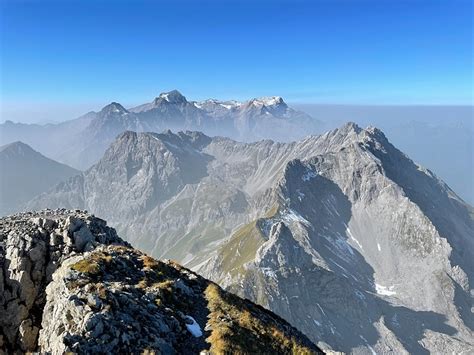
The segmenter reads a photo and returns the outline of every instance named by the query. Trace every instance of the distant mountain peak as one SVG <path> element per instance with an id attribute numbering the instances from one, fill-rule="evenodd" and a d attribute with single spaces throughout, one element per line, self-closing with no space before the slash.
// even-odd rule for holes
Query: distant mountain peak
<path id="1" fill-rule="evenodd" d="M 185 96 L 181 94 L 178 90 L 172 90 L 172 91 L 161 93 L 158 98 L 155 99 L 155 103 L 156 102 L 161 99 L 169 103 L 176 104 L 182 103 L 186 103 L 187 101 Z"/>
<path id="2" fill-rule="evenodd" d="M 240 107 L 242 104 L 241 102 L 234 100 L 228 100 L 224 101 L 213 98 L 212 98 L 199 102 L 194 102 L 194 105 L 198 108 L 203 108 L 208 111 L 211 111 L 217 108 L 217 109 L 221 108 L 228 110 L 229 110 Z"/>
<path id="3" fill-rule="evenodd" d="M 169 136 L 175 136 L 175 134 L 169 129 L 165 129 L 162 133 L 162 135 Z"/>
<path id="4" fill-rule="evenodd" d="M 0 153 L 2 158 L 17 159 L 27 158 L 32 159 L 39 159 L 43 158 L 43 155 L 35 150 L 30 146 L 20 141 L 16 141 L 2 146 L 0 146 Z"/>
<path id="5" fill-rule="evenodd" d="M 372 135 L 384 140 L 384 141 L 387 140 L 387 139 L 383 131 L 378 128 L 374 126 L 368 126 L 365 130 Z"/>
<path id="6" fill-rule="evenodd" d="M 273 106 L 286 105 L 282 97 L 278 96 L 269 96 L 271 97 L 267 97 L 255 98 L 249 101 L 250 104 L 256 105 Z"/>
<path id="7" fill-rule="evenodd" d="M 5 145 L 0 147 L 0 152 L 8 152 L 6 151 L 13 152 L 21 153 L 28 152 L 35 152 L 30 146 L 20 141 L 16 141 Z"/>
<path id="8" fill-rule="evenodd" d="M 353 132 L 357 134 L 361 132 L 363 129 L 355 123 L 353 122 L 347 122 L 339 128 L 337 130 L 346 134 L 350 132 Z"/>
<path id="9" fill-rule="evenodd" d="M 113 102 L 102 108 L 103 109 L 99 112 L 102 114 L 124 114 L 128 113 L 128 110 L 126 109 L 120 104 L 116 102 Z"/>

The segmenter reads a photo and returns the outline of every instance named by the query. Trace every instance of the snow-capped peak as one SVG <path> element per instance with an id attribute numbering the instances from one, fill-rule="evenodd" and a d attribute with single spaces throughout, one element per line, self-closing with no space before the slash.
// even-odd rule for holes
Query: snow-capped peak
<path id="1" fill-rule="evenodd" d="M 235 100 L 231 100 L 223 101 L 211 98 L 201 102 L 197 102 L 196 101 L 195 106 L 200 108 L 204 106 L 211 107 L 216 106 L 220 106 L 228 110 L 232 109 L 233 108 L 241 106 L 243 104 L 240 102 Z"/>
<path id="2" fill-rule="evenodd" d="M 270 97 L 266 97 L 256 98 L 251 100 L 250 103 L 256 106 L 275 106 L 279 105 L 284 104 L 282 97 L 278 96 L 272 96 Z"/>
<path id="3" fill-rule="evenodd" d="M 173 91 L 161 93 L 159 96 L 159 99 L 161 99 L 167 102 L 172 103 L 182 103 L 187 102 L 186 98 L 177 90 L 171 90 Z"/>

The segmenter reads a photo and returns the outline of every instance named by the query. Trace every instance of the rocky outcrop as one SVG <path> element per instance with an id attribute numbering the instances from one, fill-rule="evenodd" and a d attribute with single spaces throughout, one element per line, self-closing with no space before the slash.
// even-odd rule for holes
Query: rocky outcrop
<path id="1" fill-rule="evenodd" d="M 31 351 L 54 354 L 73 353 L 140 353 L 147 352 L 173 354 L 240 352 L 319 353 L 319 349 L 304 336 L 279 317 L 252 303 L 225 292 L 213 283 L 171 261 L 158 261 L 134 249 L 116 235 L 115 230 L 107 226 L 105 221 L 79 210 L 45 210 L 37 213 L 24 213 L 2 218 L 0 222 L 0 267 L 0 353 L 20 353 Z"/>
<path id="2" fill-rule="evenodd" d="M 105 221 L 91 216 L 84 212 L 63 210 L 46 210 L 39 213 L 23 213 L 0 219 L 0 310 L 0 324 L 1 328 L 0 347 L 8 352 L 15 350 L 32 351 L 36 349 L 37 339 L 42 319 L 42 310 L 46 301 L 45 287 L 51 282 L 53 274 L 65 259 L 88 250 L 92 250 L 98 245 L 118 244 L 123 245 L 128 245 L 118 237 L 113 229 L 107 227 Z"/>

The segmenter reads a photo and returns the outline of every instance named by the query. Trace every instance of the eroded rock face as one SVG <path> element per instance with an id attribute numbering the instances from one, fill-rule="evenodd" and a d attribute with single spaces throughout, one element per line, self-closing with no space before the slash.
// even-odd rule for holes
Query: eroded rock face
<path id="1" fill-rule="evenodd" d="M 208 313 L 205 302 L 199 298 L 203 291 L 195 275 L 187 271 L 181 272 L 171 264 L 160 263 L 132 249 L 119 246 L 99 247 L 93 252 L 68 259 L 53 275 L 53 280 L 46 289 L 46 302 L 38 344 L 40 349 L 47 349 L 54 354 L 62 354 L 68 351 L 79 353 L 90 353 L 119 351 L 134 352 L 141 352 L 147 349 L 167 353 L 188 349 L 194 354 L 207 347 L 203 337 L 195 338 L 187 331 L 187 314 L 191 314 L 198 323 L 205 324 Z M 165 310 L 164 300 L 167 301 Z"/>
<path id="2" fill-rule="evenodd" d="M 45 287 L 52 279 L 52 275 L 62 262 L 69 257 L 93 249 L 98 245 L 116 244 L 129 245 L 120 239 L 112 228 L 107 227 L 106 222 L 81 211 L 74 211 L 62 210 L 45 210 L 39 213 L 22 213 L 0 219 L 0 330 L 0 347 L 8 352 L 15 350 L 26 351 L 31 351 L 35 350 L 42 319 L 42 309 L 46 301 Z"/>
<path id="3" fill-rule="evenodd" d="M 106 222 L 83 211 L 62 209 L 20 214 L 0 219 L 1 272 L 0 277 L 0 353 L 20 353 L 31 351 L 54 354 L 73 353 L 139 353 L 148 352 L 170 354 L 227 353 L 297 352 L 307 354 L 320 353 L 319 349 L 302 334 L 281 318 L 249 301 L 241 299 L 222 290 L 215 284 L 171 261 L 158 261 L 136 250 L 117 236 L 114 229 L 107 227 Z"/>
<path id="4" fill-rule="evenodd" d="M 230 291 L 260 304 L 278 314 L 294 325 L 322 348 L 357 354 L 374 352 L 383 354 L 392 352 L 413 354 L 474 352 L 473 315 L 474 255 L 472 207 L 467 205 L 429 171 L 418 166 L 391 145 L 381 132 L 374 128 L 360 129 L 355 126 L 346 126 L 348 133 L 334 138 L 334 142 L 352 135 L 351 139 L 338 150 L 290 161 L 273 190 L 277 202 L 262 209 L 259 218 L 238 228 L 218 250 L 218 254 L 197 271 Z"/>

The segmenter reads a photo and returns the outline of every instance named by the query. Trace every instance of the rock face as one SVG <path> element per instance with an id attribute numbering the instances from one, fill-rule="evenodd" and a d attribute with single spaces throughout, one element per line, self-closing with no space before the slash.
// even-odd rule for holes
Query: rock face
<path id="1" fill-rule="evenodd" d="M 169 131 L 161 134 L 125 132 L 116 139 L 99 162 L 82 174 L 56 186 L 53 190 L 35 199 L 28 204 L 29 210 L 51 207 L 61 207 L 86 209 L 103 216 L 116 227 L 119 232 L 140 249 L 149 251 L 153 256 L 171 258 L 181 261 L 190 266 L 196 265 L 207 259 L 209 253 L 215 251 L 215 245 L 241 224 L 251 221 L 264 209 L 271 209 L 276 201 L 270 190 L 277 182 L 289 161 L 293 159 L 316 155 L 322 152 L 336 150 L 356 138 L 346 126 L 327 135 L 310 137 L 298 142 L 285 144 L 267 140 L 254 143 L 240 143 L 227 138 L 211 138 L 199 132 L 180 132 L 176 134 Z"/>
<path id="2" fill-rule="evenodd" d="M 65 259 L 73 255 L 94 249 L 97 245 L 117 244 L 126 245 L 116 234 L 114 230 L 106 226 L 105 221 L 98 219 L 79 211 L 75 212 L 63 210 L 47 211 L 36 213 L 23 213 L 0 219 L 0 292 L 1 296 L 0 303 L 1 314 L 0 319 L 1 332 L 0 347 L 8 352 L 15 350 L 31 351 L 36 348 L 38 333 L 41 328 L 42 310 L 46 301 L 45 287 L 52 281 L 52 275 Z"/>
<path id="3" fill-rule="evenodd" d="M 37 195 L 50 189 L 58 183 L 68 178 L 79 174 L 79 171 L 68 166 L 57 162 L 46 157 L 34 150 L 29 146 L 21 142 L 16 142 L 0 147 L 0 216 L 18 211 L 22 205 Z"/>
<path id="4" fill-rule="evenodd" d="M 81 175 L 62 184 L 31 202 L 30 209 L 61 206 L 83 208 L 105 216 L 130 242 L 158 257 L 173 258 L 225 287 L 266 307 L 283 317 L 325 348 L 348 352 L 389 351 L 422 353 L 426 351 L 456 352 L 473 347 L 472 289 L 474 274 L 473 209 L 432 173 L 416 164 L 391 144 L 380 130 L 372 127 L 364 129 L 350 123 L 334 131 L 287 144 L 267 141 L 240 143 L 224 138 L 211 138 L 196 132 L 158 134 L 126 132 L 113 143 L 99 163 Z"/>
<path id="5" fill-rule="evenodd" d="M 112 141 L 120 134 L 129 130 L 140 132 L 146 131 L 159 132 L 170 129 L 175 130 L 199 130 L 211 135 L 220 135 L 246 141 L 269 138 L 287 141 L 300 138 L 312 132 L 316 132 L 320 126 L 319 122 L 306 114 L 288 107 L 281 97 L 274 97 L 254 99 L 245 102 L 208 100 L 202 102 L 188 101 L 179 91 L 173 91 L 161 94 L 151 102 L 128 110 L 118 103 L 113 102 L 98 112 L 91 112 L 77 119 L 54 125 L 26 125 L 9 122 L 0 125 L 0 143 L 7 143 L 20 139 L 31 144 L 56 159 L 82 170 L 86 169 L 98 161 Z"/>
<path id="6" fill-rule="evenodd" d="M 372 128 L 365 130 L 350 125 L 346 141 L 342 141 L 339 149 L 309 157 L 290 161 L 271 193 L 277 201 L 270 214 L 265 208 L 254 221 L 239 228 L 221 248 L 219 253 L 200 269 L 203 274 L 218 282 L 226 288 L 267 307 L 294 324 L 322 347 L 346 352 L 407 353 L 469 353 L 474 351 L 473 316 L 474 238 L 472 208 L 456 197 L 448 187 L 427 170 L 416 165 L 389 143 L 381 132 Z"/>
<path id="7" fill-rule="evenodd" d="M 252 303 L 225 292 L 216 285 L 173 262 L 158 261 L 132 248 L 118 237 L 113 229 L 106 226 L 106 222 L 80 210 L 45 210 L 35 213 L 23 213 L 0 219 L 0 353 L 19 353 L 30 351 L 55 354 L 73 353 L 132 353 L 153 352 L 171 354 L 176 353 L 269 352 L 292 353 L 319 353 L 319 349 L 304 336 L 279 317 Z"/>

